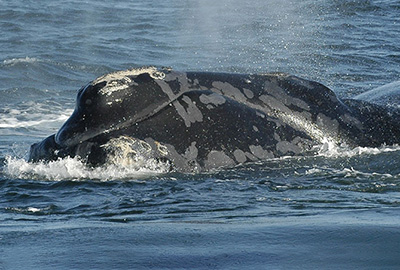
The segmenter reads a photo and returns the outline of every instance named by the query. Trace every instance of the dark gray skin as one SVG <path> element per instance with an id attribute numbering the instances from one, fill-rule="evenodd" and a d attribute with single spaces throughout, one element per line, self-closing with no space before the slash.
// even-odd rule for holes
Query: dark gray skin
<path id="1" fill-rule="evenodd" d="M 345 144 L 351 147 L 389 145 L 398 143 L 400 136 L 399 113 L 394 110 L 360 100 L 339 100 L 333 92 L 321 84 L 281 73 L 263 74 L 238 74 L 195 72 L 180 73 L 167 69 L 159 69 L 150 67 L 112 73 L 99 78 L 79 90 L 75 111 L 57 133 L 36 144 L 32 145 L 29 160 L 33 162 L 54 160 L 68 156 L 73 157 L 77 156 L 91 166 L 98 166 L 108 162 L 119 152 L 127 153 L 125 146 L 136 153 L 140 152 L 158 159 L 169 161 L 172 169 L 184 172 L 196 172 L 271 158 L 292 155 L 301 155 L 313 152 L 313 147 L 324 142 L 330 142 L 338 145 Z"/>

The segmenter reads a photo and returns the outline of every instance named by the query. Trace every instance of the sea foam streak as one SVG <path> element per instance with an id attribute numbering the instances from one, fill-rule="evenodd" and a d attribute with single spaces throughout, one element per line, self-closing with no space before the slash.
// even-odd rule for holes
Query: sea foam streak
<path id="1" fill-rule="evenodd" d="M 7 59 L 3 61 L 3 64 L 6 65 L 14 65 L 20 63 L 32 63 L 41 61 L 37 58 L 33 57 L 26 57 L 24 58 L 17 58 Z"/>

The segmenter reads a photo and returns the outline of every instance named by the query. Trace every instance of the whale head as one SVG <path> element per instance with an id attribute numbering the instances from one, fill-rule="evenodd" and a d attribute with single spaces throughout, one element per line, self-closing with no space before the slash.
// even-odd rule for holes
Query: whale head
<path id="1" fill-rule="evenodd" d="M 172 96 L 167 94 L 165 87 L 159 82 L 163 79 L 164 73 L 153 67 L 144 68 L 121 71 L 105 75 L 93 81 L 79 90 L 77 95 L 76 104 L 74 112 L 55 135 L 55 142 L 62 147 L 70 147 L 88 140 L 102 134 L 111 132 L 132 125 L 145 119 L 155 113 L 167 104 L 171 102 Z"/>

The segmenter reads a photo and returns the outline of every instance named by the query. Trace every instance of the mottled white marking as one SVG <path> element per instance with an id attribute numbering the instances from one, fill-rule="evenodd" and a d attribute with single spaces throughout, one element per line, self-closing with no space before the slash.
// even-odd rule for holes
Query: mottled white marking
<path id="1" fill-rule="evenodd" d="M 246 157 L 250 160 L 253 161 L 255 161 L 260 160 L 258 158 L 249 152 L 245 152 Z"/>
<path id="2" fill-rule="evenodd" d="M 219 151 L 213 150 L 207 155 L 207 159 L 205 162 L 205 167 L 206 169 L 210 169 L 218 167 L 229 166 L 235 165 L 235 161 L 233 160 L 222 151 Z"/>
<path id="3" fill-rule="evenodd" d="M 257 132 L 260 130 L 255 126 L 253 124 L 253 130 Z"/>
<path id="4" fill-rule="evenodd" d="M 226 100 L 223 96 L 216 93 L 214 93 L 207 95 L 208 94 L 204 94 L 200 95 L 199 100 L 204 104 L 212 104 L 217 106 L 225 103 L 226 101 Z"/>
<path id="5" fill-rule="evenodd" d="M 243 88 L 243 91 L 247 98 L 252 99 L 254 97 L 254 93 L 250 90 L 245 88 Z"/>
<path id="6" fill-rule="evenodd" d="M 304 110 L 309 111 L 310 109 L 309 105 L 304 101 L 298 98 L 288 95 L 287 92 L 276 84 L 268 81 L 267 80 L 264 84 L 264 88 L 265 92 L 269 95 L 274 97 L 275 101 L 274 103 L 278 103 L 283 104 L 281 105 L 276 105 L 282 107 L 280 106 L 285 105 L 283 106 L 294 105 Z"/>
<path id="7" fill-rule="evenodd" d="M 301 150 L 296 144 L 286 141 L 279 141 L 276 146 L 276 150 L 282 153 L 282 154 L 286 154 L 290 152 L 297 154 L 301 152 Z"/>
<path id="8" fill-rule="evenodd" d="M 238 149 L 233 152 L 235 153 L 233 153 L 235 158 L 238 163 L 244 163 L 247 159 L 245 152 L 241 151 L 243 150 Z"/>
<path id="9" fill-rule="evenodd" d="M 176 93 L 176 91 L 180 92 L 184 92 L 188 91 L 189 88 L 190 90 L 191 83 L 190 85 L 187 76 L 187 74 L 183 72 L 170 72 L 168 73 L 167 73 L 164 79 L 164 81 L 169 82 L 174 81 L 178 81 L 179 85 L 179 89 L 174 89 Z"/>
<path id="10" fill-rule="evenodd" d="M 156 82 L 160 87 L 164 93 L 168 96 L 169 100 L 173 101 L 172 100 L 176 99 L 177 95 L 176 96 L 171 88 L 168 84 L 168 83 L 163 80 L 156 80 Z"/>
<path id="11" fill-rule="evenodd" d="M 258 145 L 250 145 L 249 148 L 252 154 L 258 158 L 261 159 L 273 158 L 275 156 L 270 151 L 266 150 L 263 149 L 262 146 Z"/>
<path id="12" fill-rule="evenodd" d="M 187 159 L 190 160 L 196 160 L 196 159 L 198 155 L 198 150 L 196 146 L 196 142 L 195 141 L 191 143 L 191 144 L 186 150 L 183 156 Z"/>
<path id="13" fill-rule="evenodd" d="M 202 122 L 203 120 L 203 115 L 194 102 L 187 96 L 183 96 L 182 99 L 188 106 L 186 110 L 183 105 L 177 100 L 174 101 L 173 104 L 178 113 L 182 118 L 184 120 L 186 127 L 190 127 L 192 123 L 198 122 Z"/>
<path id="14" fill-rule="evenodd" d="M 247 99 L 241 91 L 237 88 L 233 86 L 229 83 L 225 82 L 216 81 L 212 83 L 212 86 L 216 89 L 220 90 L 225 96 L 230 97 L 237 101 L 246 101 Z"/>

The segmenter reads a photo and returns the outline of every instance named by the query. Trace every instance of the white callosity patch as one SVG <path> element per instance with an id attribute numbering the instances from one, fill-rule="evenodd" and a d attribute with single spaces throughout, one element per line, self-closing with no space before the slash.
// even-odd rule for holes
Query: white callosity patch
<path id="1" fill-rule="evenodd" d="M 105 149 L 107 156 L 107 164 L 109 164 L 127 167 L 138 166 L 145 166 L 150 163 L 155 163 L 159 162 L 155 159 L 155 156 L 164 155 L 168 153 L 165 146 L 158 145 L 157 149 L 153 149 L 147 142 L 141 140 L 126 136 L 120 136 L 120 137 L 112 139 L 102 146 L 103 149 Z"/>
<path id="2" fill-rule="evenodd" d="M 166 146 L 162 144 L 157 141 L 154 141 L 154 143 L 156 146 L 156 148 L 158 152 L 161 156 L 167 156 L 169 153 L 167 146 Z"/>
<path id="3" fill-rule="evenodd" d="M 103 81 L 107 81 L 119 80 L 125 77 L 130 76 L 136 76 L 141 74 L 148 73 L 152 78 L 159 79 L 163 79 L 165 75 L 165 74 L 159 71 L 156 67 L 151 66 L 149 67 L 134 68 L 132 69 L 114 72 L 104 75 L 100 77 L 93 81 L 93 85 L 99 83 Z"/>
<path id="4" fill-rule="evenodd" d="M 39 212 L 45 213 L 49 211 L 51 211 L 51 206 L 47 207 L 40 208 L 34 207 L 7 207 L 5 208 L 6 210 L 18 213 L 26 214 L 37 213 L 41 213 Z"/>
<path id="5" fill-rule="evenodd" d="M 128 77 L 124 77 L 118 80 L 108 81 L 107 80 L 107 85 L 100 90 L 99 92 L 100 94 L 109 96 L 113 93 L 116 92 L 129 88 L 129 87 L 132 82 L 132 80 Z"/>
<path id="6" fill-rule="evenodd" d="M 131 85 L 136 83 L 129 77 L 136 76 L 146 73 L 150 75 L 154 79 L 161 80 L 166 76 L 163 72 L 158 70 L 156 67 L 142 67 L 144 68 L 128 69 L 130 70 L 119 71 L 107 74 L 98 78 L 92 82 L 93 85 L 97 84 L 101 82 L 106 82 L 106 86 L 101 89 L 100 93 L 104 95 L 110 95 L 114 92 L 122 90 L 127 88 Z"/>

